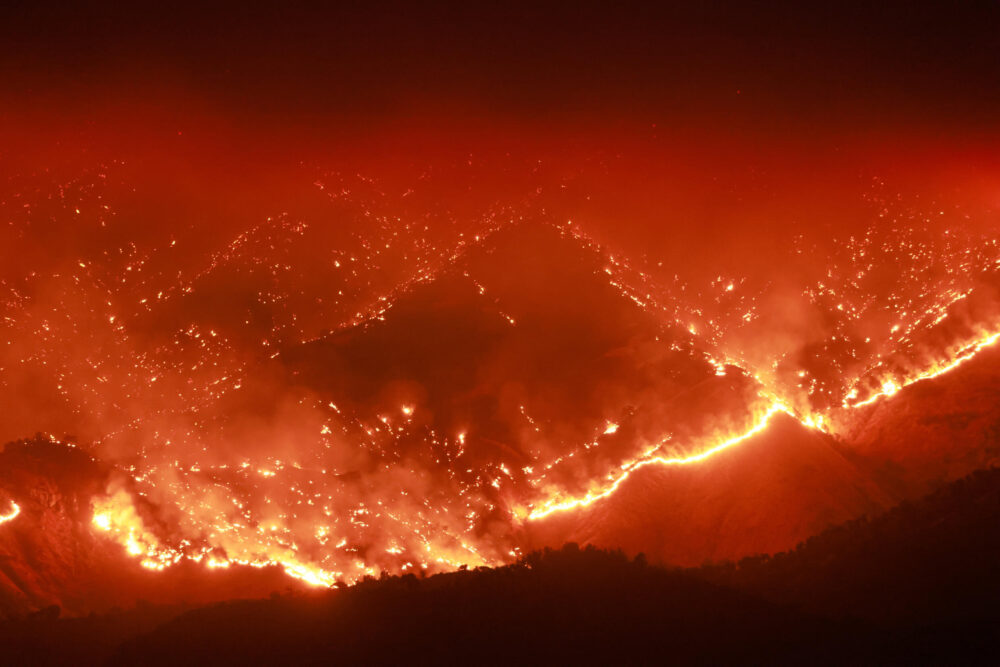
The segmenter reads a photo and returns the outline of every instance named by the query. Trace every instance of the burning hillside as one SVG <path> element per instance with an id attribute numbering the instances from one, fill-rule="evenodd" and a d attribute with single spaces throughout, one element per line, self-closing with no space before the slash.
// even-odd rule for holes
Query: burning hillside
<path id="1" fill-rule="evenodd" d="M 977 455 L 956 462 L 938 447 L 910 471 L 905 454 L 879 451 L 871 430 L 911 403 L 909 384 L 940 385 L 994 345 L 1000 324 L 996 285 L 1000 252 L 995 239 L 954 223 L 963 206 L 927 210 L 884 198 L 885 185 L 862 187 L 867 223 L 845 237 L 797 234 L 778 241 L 782 271 L 747 260 L 742 268 L 638 255 L 587 221 L 589 168 L 543 170 L 508 157 L 494 163 L 444 161 L 374 177 L 301 166 L 243 206 L 227 206 L 198 190 L 178 191 L 174 172 L 114 162 L 87 167 L 60 181 L 52 171 L 10 175 L 6 185 L 4 243 L 12 252 L 3 268 L 2 383 L 8 397 L 0 429 L 8 440 L 44 427 L 43 447 L 93 462 L 57 509 L 63 537 L 49 527 L 52 505 L 31 496 L 22 459 L 11 457 L 2 489 L 8 562 L 7 597 L 28 608 L 54 602 L 83 611 L 68 571 L 118 569 L 110 563 L 124 558 L 153 573 L 236 568 L 266 588 L 274 569 L 313 585 L 334 586 L 385 573 L 428 573 L 512 562 L 527 548 L 572 539 L 640 551 L 677 564 L 786 548 L 833 523 L 882 509 L 937 479 L 953 479 L 988 461 Z M 31 583 L 32 555 L 45 552 L 67 565 L 34 562 L 46 584 Z M 221 215 L 208 233 L 197 218 Z M 959 419 L 948 405 L 937 405 L 943 419 Z M 914 431 L 892 426 L 904 442 Z M 37 532 L 46 544 L 23 542 Z M 884 469 L 884 458 L 907 472 Z"/>

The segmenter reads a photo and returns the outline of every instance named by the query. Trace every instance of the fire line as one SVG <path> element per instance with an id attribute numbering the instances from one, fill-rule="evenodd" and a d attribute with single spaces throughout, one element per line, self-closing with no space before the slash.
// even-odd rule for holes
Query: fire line
<path id="1" fill-rule="evenodd" d="M 668 458 L 646 455 L 620 466 L 619 471 L 610 475 L 608 483 L 598 490 L 588 492 L 583 496 L 564 499 L 554 498 L 529 511 L 526 518 L 532 521 L 543 519 L 554 513 L 584 508 L 615 493 L 634 471 L 650 465 L 687 465 L 703 461 L 722 451 L 739 444 L 764 430 L 773 416 L 779 412 L 787 414 L 808 428 L 821 430 L 826 418 L 823 414 L 817 419 L 810 417 L 802 418 L 776 399 L 756 423 L 747 431 L 711 446 L 691 456 Z M 985 336 L 975 342 L 965 346 L 954 359 L 943 365 L 936 365 L 929 370 L 898 383 L 892 380 L 885 380 L 881 390 L 869 398 L 853 404 L 845 401 L 844 406 L 850 408 L 860 408 L 871 404 L 881 398 L 894 396 L 902 389 L 919 382 L 941 376 L 958 367 L 978 354 L 982 350 L 995 344 L 1000 338 L 1000 331 Z"/>

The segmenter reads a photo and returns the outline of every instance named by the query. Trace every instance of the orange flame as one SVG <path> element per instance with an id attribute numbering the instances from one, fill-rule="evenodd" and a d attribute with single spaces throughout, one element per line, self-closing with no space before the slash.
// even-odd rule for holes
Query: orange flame
<path id="1" fill-rule="evenodd" d="M 348 573 L 326 569 L 305 562 L 298 557 L 294 548 L 262 545 L 258 548 L 247 548 L 245 557 L 225 555 L 219 549 L 209 546 L 196 547 L 188 543 L 179 548 L 165 545 L 145 527 L 133 504 L 131 496 L 122 489 L 94 501 L 92 522 L 95 528 L 121 544 L 129 555 L 142 559 L 141 565 L 148 569 L 161 571 L 184 560 L 205 564 L 209 569 L 225 569 L 234 566 L 246 566 L 256 568 L 279 567 L 287 574 L 312 586 L 335 587 L 339 582 L 352 583 L 367 575 L 377 575 L 376 569 L 358 561 L 358 572 Z M 447 551 L 433 549 L 427 544 L 427 554 L 434 562 L 452 569 L 465 565 L 481 565 L 486 563 L 470 546 L 462 544 L 465 550 L 476 558 L 452 558 Z"/>
<path id="2" fill-rule="evenodd" d="M 11 501 L 11 510 L 6 514 L 0 516 L 0 524 L 4 524 L 13 520 L 20 514 L 21 510 L 20 506 L 15 502 Z"/>
<path id="3" fill-rule="evenodd" d="M 644 456 L 626 463 L 608 477 L 606 484 L 579 497 L 563 498 L 558 496 L 529 511 L 526 517 L 529 521 L 541 519 L 553 513 L 586 507 L 615 493 L 626 479 L 635 471 L 650 465 L 687 465 L 700 462 L 722 451 L 737 445 L 763 431 L 775 414 L 784 413 L 798 419 L 794 413 L 781 402 L 775 401 L 767 409 L 756 423 L 747 431 L 716 443 L 691 456 L 667 458 L 660 456 Z M 659 450 L 659 444 L 653 451 Z"/>
<path id="4" fill-rule="evenodd" d="M 973 358 L 982 350 L 995 344 L 1000 338 L 1000 331 L 986 335 L 962 348 L 958 353 L 955 358 L 947 362 L 939 362 L 924 372 L 898 381 L 891 378 L 884 380 L 879 391 L 866 399 L 852 404 L 845 400 L 844 407 L 857 408 L 867 406 L 884 397 L 890 397 L 896 394 L 900 390 L 916 383 L 938 377 L 947 373 Z"/>

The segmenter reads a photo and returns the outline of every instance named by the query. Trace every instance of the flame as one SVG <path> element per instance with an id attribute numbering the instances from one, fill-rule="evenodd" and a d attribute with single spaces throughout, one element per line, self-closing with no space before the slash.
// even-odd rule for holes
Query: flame
<path id="1" fill-rule="evenodd" d="M 851 404 L 846 398 L 844 402 L 845 407 L 858 408 L 869 405 L 880 399 L 890 397 L 894 395 L 904 388 L 923 381 L 939 377 L 957 368 L 973 358 L 981 351 L 994 345 L 1000 338 L 1000 331 L 984 335 L 979 339 L 961 348 L 955 357 L 949 361 L 939 362 L 933 365 L 928 369 L 920 373 L 902 380 L 888 379 L 884 380 L 881 386 L 881 390 L 864 400 Z"/>
<path id="2" fill-rule="evenodd" d="M 14 520 L 20 514 L 21 510 L 20 506 L 15 502 L 11 501 L 11 508 L 9 512 L 0 516 L 0 525 Z"/>
<path id="3" fill-rule="evenodd" d="M 615 493 L 625 481 L 637 470 L 652 465 L 674 466 L 689 465 L 703 461 L 750 438 L 764 430 L 774 415 L 782 412 L 798 419 L 791 410 L 781 402 L 776 401 L 771 403 L 758 420 L 746 431 L 718 442 L 711 444 L 698 453 L 687 457 L 677 457 L 645 456 L 625 463 L 615 472 L 609 475 L 605 483 L 597 489 L 587 492 L 584 496 L 567 498 L 556 497 L 529 511 L 525 517 L 529 520 L 539 520 L 554 513 L 586 507 Z M 653 451 L 658 450 L 661 445 L 657 445 Z"/>
<path id="4" fill-rule="evenodd" d="M 227 569 L 236 565 L 255 568 L 279 567 L 288 575 L 309 585 L 321 587 L 333 587 L 343 583 L 353 583 L 365 576 L 377 574 L 377 569 L 358 562 L 354 573 L 324 568 L 307 562 L 298 556 L 294 548 L 263 545 L 256 550 L 251 547 L 246 548 L 246 555 L 236 556 L 226 554 L 219 548 L 206 544 L 197 546 L 186 541 L 179 547 L 166 545 L 146 528 L 134 505 L 129 493 L 120 489 L 111 494 L 95 499 L 92 504 L 92 524 L 99 531 L 121 545 L 128 555 L 141 559 L 141 565 L 147 569 L 160 571 L 184 561 L 203 563 L 210 569 Z M 477 566 L 490 562 L 476 556 L 476 551 L 467 545 L 462 545 L 467 554 L 457 559 L 448 549 L 434 549 L 428 544 L 426 548 L 430 560 L 451 570 L 470 565 Z M 318 537 L 325 539 L 328 533 L 326 526 L 316 530 Z M 400 549 L 389 549 L 389 553 L 401 553 Z M 346 545 L 343 539 L 336 547 L 341 548 Z M 421 565 L 425 570 L 429 564 L 425 562 Z"/>
<path id="5" fill-rule="evenodd" d="M 141 565 L 150 570 L 163 570 L 184 560 L 203 562 L 210 569 L 228 568 L 234 565 L 241 565 L 259 568 L 271 566 L 280 566 L 291 576 L 312 585 L 334 586 L 337 582 L 340 573 L 330 572 L 303 563 L 292 557 L 247 559 L 222 557 L 214 553 L 215 549 L 204 547 L 184 550 L 167 547 L 145 527 L 133 504 L 131 496 L 123 490 L 117 490 L 111 495 L 95 499 L 92 504 L 93 513 L 92 522 L 95 528 L 121 544 L 130 556 L 142 558 Z"/>
<path id="6" fill-rule="evenodd" d="M 92 524 L 100 531 L 108 534 L 122 544 L 129 555 L 142 558 L 142 565 L 150 569 L 164 569 L 169 563 L 178 561 L 178 554 L 161 547 L 158 539 L 150 532 L 146 530 L 142 520 L 135 509 L 129 494 L 121 489 L 108 496 L 96 498 L 92 501 L 93 516 Z"/>

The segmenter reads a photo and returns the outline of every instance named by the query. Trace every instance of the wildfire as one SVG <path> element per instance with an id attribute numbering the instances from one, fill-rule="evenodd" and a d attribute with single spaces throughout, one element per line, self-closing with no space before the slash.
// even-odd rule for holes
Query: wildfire
<path id="1" fill-rule="evenodd" d="M 252 532 L 254 519 L 249 513 L 206 526 L 216 544 L 167 546 L 145 529 L 127 494 L 118 493 L 95 506 L 94 527 L 110 535 L 149 569 L 161 570 L 183 560 L 201 562 L 213 570 L 238 565 L 257 567 L 278 566 L 291 576 L 316 586 L 330 586 L 379 572 L 380 567 L 358 559 L 345 568 L 342 560 L 333 559 L 334 567 L 323 565 L 324 557 L 303 557 L 286 520 Z M 616 493 L 633 472 L 651 465 L 678 466 L 698 464 L 763 432 L 775 415 L 782 412 L 809 428 L 831 433 L 833 412 L 802 413 L 789 407 L 795 401 L 782 399 L 780 387 L 750 371 L 750 365 L 718 349 L 704 358 L 716 376 L 726 376 L 728 366 L 750 375 L 762 388 L 766 407 L 745 431 L 700 444 L 692 455 L 670 457 L 658 454 L 666 444 L 666 439 L 617 465 L 612 473 L 594 483 L 583 495 L 570 495 L 554 484 L 545 485 L 547 499 L 515 507 L 513 515 L 534 522 L 554 514 L 585 508 Z M 422 557 L 414 558 L 412 550 L 391 546 L 386 552 L 400 559 L 400 572 L 414 567 L 444 569 L 495 562 L 462 540 L 460 547 L 448 546 L 434 539 L 431 526 L 420 527 L 396 515 L 387 505 L 377 510 L 363 505 L 351 514 L 351 524 L 366 528 L 372 520 L 391 518 L 418 537 Z M 664 315 L 694 336 L 706 327 L 705 341 L 719 338 L 719 324 L 710 319 L 697 325 L 687 320 L 680 305 L 659 301 L 653 291 L 634 286 L 633 282 L 648 283 L 648 277 L 635 271 L 622 257 L 612 257 L 604 271 L 610 285 L 643 310 Z M 851 402 L 859 393 L 854 388 L 841 403 L 846 408 L 859 408 L 895 394 L 911 384 L 947 373 L 1000 339 L 999 333 L 987 335 L 960 349 L 955 357 L 912 377 L 883 379 L 877 392 L 861 401 Z M 374 425 L 357 421 L 353 425 L 374 444 L 381 438 L 390 450 L 395 438 L 402 437 L 413 424 L 414 405 L 405 402 L 398 409 L 404 419 L 399 423 L 382 414 Z M 533 486 L 540 489 L 545 472 L 558 463 L 572 460 L 572 453 L 550 462 L 536 461 L 522 468 Z M 330 437 L 349 428 L 335 426 L 331 419 L 338 418 L 351 427 L 350 417 L 333 402 L 328 402 L 330 420 L 319 429 L 321 436 Z M 288 469 L 278 460 L 259 467 L 244 462 L 241 469 L 253 470 L 266 481 L 279 479 L 278 470 L 301 469 L 297 464 Z M 308 531 L 323 545 L 336 543 L 336 550 L 348 550 L 347 539 L 332 537 L 329 526 L 314 524 Z M 572 236 L 594 252 L 603 253 L 603 249 L 573 227 Z M 454 439 L 456 458 L 465 454 L 467 433 L 461 431 Z M 617 422 L 606 421 L 597 434 L 614 435 L 621 428 Z M 492 476 L 485 478 L 491 487 L 500 490 L 504 477 Z M 315 494 L 308 504 L 331 503 L 333 498 Z M 381 301 L 375 319 L 391 307 L 392 299 Z M 751 310 L 740 315 L 740 322 L 752 322 L 756 316 Z M 471 510 L 467 529 L 473 530 L 478 512 Z M 723 283 L 722 292 L 739 296 L 730 283 Z M 805 383 L 812 379 L 802 370 L 796 375 Z M 536 432 L 540 426 L 520 408 Z M 854 313 L 841 302 L 837 304 L 839 312 Z M 196 473 L 208 468 L 192 464 L 189 472 Z M 933 311 L 936 325 L 943 317 L 940 309 Z M 600 446 L 598 437 L 582 449 Z M 336 514 L 327 508 L 323 518 L 336 518 Z M 480 295 L 488 291 L 474 280 Z M 946 299 L 944 303 L 953 303 L 963 295 Z M 218 339 L 214 330 L 205 339 Z M 287 521 L 302 520 L 291 514 Z M 198 331 L 191 334 L 201 341 Z M 240 509 L 243 502 L 233 501 Z"/>
<path id="2" fill-rule="evenodd" d="M 811 343 L 808 371 L 796 355 L 760 345 L 772 332 L 768 308 L 774 294 L 753 277 L 719 271 L 697 280 L 603 245 L 576 223 L 554 223 L 544 200 L 519 198 L 461 219 L 403 207 L 368 177 L 323 174 L 316 187 L 363 223 L 333 236 L 286 213 L 253 221 L 209 240 L 178 261 L 192 238 L 132 238 L 123 226 L 112 247 L 0 284 L 0 368 L 37 375 L 57 390 L 73 415 L 87 415 L 91 452 L 132 477 L 135 491 L 115 490 L 93 501 L 92 527 L 154 571 L 189 560 L 213 569 L 274 566 L 312 585 L 330 586 L 383 572 L 426 571 L 503 563 L 515 552 L 508 532 L 490 529 L 503 520 L 540 520 L 554 513 L 587 507 L 617 492 L 634 471 L 649 466 L 697 465 L 760 434 L 780 411 L 812 429 L 834 434 L 844 413 L 896 395 L 909 385 L 947 373 L 998 341 L 1000 333 L 985 335 L 915 375 L 889 370 L 888 358 L 917 346 L 915 334 L 933 330 L 973 291 L 977 277 L 995 278 L 1000 259 L 998 244 L 925 233 L 925 226 L 893 220 L 816 251 L 816 268 L 795 291 L 803 307 L 823 314 L 825 338 Z M 489 240 L 533 217 L 571 251 L 572 271 L 593 272 L 599 282 L 579 291 L 581 304 L 596 290 L 638 308 L 637 337 L 657 355 L 679 355 L 723 394 L 746 381 L 760 397 L 745 430 L 692 440 L 674 457 L 668 432 L 683 432 L 688 424 L 656 423 L 655 399 L 642 401 L 640 420 L 623 417 L 634 396 L 612 391 L 587 420 L 566 429 L 514 381 L 508 389 L 521 408 L 504 443 L 461 409 L 450 423 L 435 407 L 435 397 L 407 389 L 375 408 L 354 395 L 328 395 L 300 378 L 259 393 L 255 373 L 264 361 L 267 379 L 282 377 L 284 357 L 349 330 L 359 340 L 419 285 L 454 277 L 486 311 L 520 341 L 545 329 L 476 257 L 504 249 Z M 277 396 L 285 415 L 241 414 L 243 398 L 258 393 Z M 73 204 L 73 228 L 86 223 L 76 201 L 90 197 L 90 184 L 56 184 Z M 611 460 L 611 473 L 569 489 L 558 473 L 577 479 L 596 460 Z M 175 524 L 166 530 L 136 503 L 141 496 L 168 507 Z M 18 237 L 33 224 L 18 199 L 18 206 L 0 204 Z M 102 229 L 114 213 L 111 195 L 99 201 Z M 232 293 L 235 314 L 221 312 L 219 293 Z M 646 427 L 660 429 L 643 444 L 630 441 Z M 13 520 L 21 510 L 15 503 L 0 523 Z"/>

